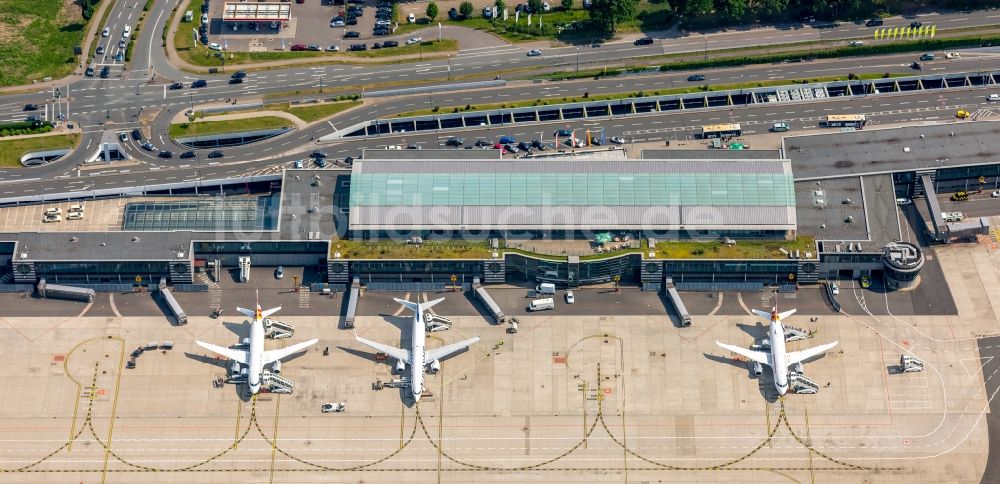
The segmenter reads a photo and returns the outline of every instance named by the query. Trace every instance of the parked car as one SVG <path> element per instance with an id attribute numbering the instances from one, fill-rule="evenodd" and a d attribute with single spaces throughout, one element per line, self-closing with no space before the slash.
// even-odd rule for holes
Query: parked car
<path id="1" fill-rule="evenodd" d="M 213 42 L 208 44 L 208 48 L 211 50 L 217 51 L 221 51 L 223 50 L 221 44 Z"/>
<path id="2" fill-rule="evenodd" d="M 991 198 L 1000 198 L 1000 190 L 993 190 L 995 191 L 991 192 Z"/>
<path id="3" fill-rule="evenodd" d="M 168 87 L 171 90 L 176 90 L 181 89 L 185 86 L 180 82 L 175 82 L 170 84 Z"/>
<path id="4" fill-rule="evenodd" d="M 304 164 L 303 160 L 299 159 L 301 160 L 295 160 L 293 164 L 294 168 L 298 169 L 302 169 L 304 165 Z"/>
<path id="5" fill-rule="evenodd" d="M 852 40 L 854 41 L 849 41 L 848 45 L 852 47 L 859 47 L 864 45 L 864 42 L 859 40 Z"/>
<path id="6" fill-rule="evenodd" d="M 372 45 L 372 49 L 381 49 L 382 47 L 381 43 L 377 42 L 376 42 Z"/>
<path id="7" fill-rule="evenodd" d="M 307 46 L 304 44 L 295 44 L 291 46 L 290 51 L 303 51 L 307 50 Z"/>
<path id="8" fill-rule="evenodd" d="M 452 137 L 451 137 L 445 142 L 446 146 L 455 146 L 455 147 L 463 145 L 465 141 L 464 138 Z"/>
<path id="9" fill-rule="evenodd" d="M 274 275 L 275 279 L 282 279 L 284 275 L 284 267 L 279 265 L 276 269 Z"/>
<path id="10" fill-rule="evenodd" d="M 611 137 L 611 143 L 620 145 L 625 143 L 625 141 L 623 138 L 615 136 L 617 137 Z"/>
<path id="11" fill-rule="evenodd" d="M 352 44 L 349 49 L 351 51 L 363 51 L 367 50 L 367 45 L 365 44 Z"/>
<path id="12" fill-rule="evenodd" d="M 102 45 L 98 45 L 95 51 L 95 55 L 103 55 L 105 52 L 105 47 Z"/>
<path id="13" fill-rule="evenodd" d="M 192 151 L 187 151 L 178 156 L 182 159 L 187 159 L 194 158 L 196 157 L 196 153 Z"/>
<path id="14" fill-rule="evenodd" d="M 316 150 L 318 151 L 313 151 L 310 155 L 311 158 L 322 159 L 327 158 L 328 154 L 324 151 L 320 151 Z"/>
<path id="15" fill-rule="evenodd" d="M 46 209 L 45 209 L 43 213 L 45 215 L 58 215 L 62 213 L 62 212 L 61 208 L 57 207 L 50 207 Z"/>
<path id="16" fill-rule="evenodd" d="M 44 215 L 43 218 L 43 223 L 48 223 L 61 222 L 63 218 L 59 215 Z"/>
<path id="17" fill-rule="evenodd" d="M 537 56 L 541 56 L 542 52 L 538 49 L 532 49 L 527 52 L 527 56 L 532 57 Z"/>
<path id="18" fill-rule="evenodd" d="M 511 144 L 516 142 L 515 138 L 511 136 L 504 135 L 499 138 L 498 143 L 501 144 Z"/>
<path id="19" fill-rule="evenodd" d="M 224 155 L 222 151 L 213 151 L 208 154 L 208 158 L 222 158 Z"/>
<path id="20" fill-rule="evenodd" d="M 1000 101 L 1000 94 L 999 94 L 993 93 L 995 94 L 989 94 L 986 99 L 990 102 L 996 102 Z"/>
<path id="21" fill-rule="evenodd" d="M 346 24 L 344 19 L 339 17 L 335 17 L 335 18 L 331 20 L 330 25 L 332 27 L 342 27 Z"/>
<path id="22" fill-rule="evenodd" d="M 389 40 L 391 41 L 386 41 L 382 43 L 382 47 L 387 48 L 394 47 L 398 47 L 399 43 L 397 41 L 393 41 Z"/>
<path id="23" fill-rule="evenodd" d="M 308 51 L 323 51 L 322 47 L 318 44 L 310 44 L 306 47 Z"/>
<path id="24" fill-rule="evenodd" d="M 644 37 L 634 41 L 634 45 L 638 46 L 647 45 L 651 45 L 654 43 L 654 39 L 650 37 Z"/>
<path id="25" fill-rule="evenodd" d="M 416 36 L 418 37 L 413 37 L 409 39 L 405 42 L 407 46 L 408 45 L 416 44 L 422 42 L 422 37 Z"/>
<path id="26" fill-rule="evenodd" d="M 339 50 L 339 46 L 337 45 L 331 45 L 325 49 L 327 50 L 325 51 L 332 52 L 338 52 Z"/>
<path id="27" fill-rule="evenodd" d="M 575 302 L 575 296 L 572 290 L 568 290 L 565 294 L 565 300 L 567 304 L 574 304 Z"/>
<path id="28" fill-rule="evenodd" d="M 81 220 L 85 217 L 84 216 L 83 212 L 77 211 L 73 212 L 69 212 L 67 215 L 66 219 L 69 220 Z"/>
<path id="29" fill-rule="evenodd" d="M 349 31 L 344 34 L 344 38 L 360 38 L 360 33 L 356 31 Z"/>
<path id="30" fill-rule="evenodd" d="M 687 81 L 692 82 L 703 81 L 705 80 L 705 76 L 700 74 L 694 74 L 696 75 L 692 75 L 688 76 Z"/>

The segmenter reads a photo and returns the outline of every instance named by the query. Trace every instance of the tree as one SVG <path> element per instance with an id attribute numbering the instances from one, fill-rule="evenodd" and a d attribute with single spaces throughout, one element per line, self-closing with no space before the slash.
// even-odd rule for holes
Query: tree
<path id="1" fill-rule="evenodd" d="M 499 16 L 501 19 L 504 11 L 506 7 L 504 0 L 495 0 L 494 5 L 496 8 L 497 13 L 492 20 L 495 22 Z"/>
<path id="2" fill-rule="evenodd" d="M 528 5 L 530 12 L 537 13 L 542 11 L 542 0 L 529 0 Z"/>
<path id="3" fill-rule="evenodd" d="M 745 20 L 748 8 L 746 0 L 717 0 L 716 6 L 716 10 L 719 16 L 725 21 L 732 23 L 739 23 Z"/>
<path id="4" fill-rule="evenodd" d="M 761 0 L 758 5 L 759 10 L 756 13 L 758 18 L 764 20 L 773 19 L 784 14 L 788 6 L 788 0 Z"/>
<path id="5" fill-rule="evenodd" d="M 572 9 L 573 5 L 573 0 L 561 0 L 561 5 L 564 10 L 568 10 Z"/>
<path id="6" fill-rule="evenodd" d="M 434 2 L 432 2 L 427 5 L 425 13 L 432 21 L 436 18 L 439 12 L 438 5 Z"/>
<path id="7" fill-rule="evenodd" d="M 473 4 L 467 0 L 462 2 L 459 8 L 460 14 L 464 17 L 470 17 L 472 14 L 474 9 Z"/>
<path id="8" fill-rule="evenodd" d="M 617 24 L 635 18 L 637 10 L 637 6 L 638 0 L 593 0 L 589 13 L 591 19 L 601 26 L 608 32 L 615 33 Z"/>
<path id="9" fill-rule="evenodd" d="M 687 0 L 684 10 L 685 14 L 689 16 L 696 16 L 708 14 L 712 11 L 712 0 Z"/>

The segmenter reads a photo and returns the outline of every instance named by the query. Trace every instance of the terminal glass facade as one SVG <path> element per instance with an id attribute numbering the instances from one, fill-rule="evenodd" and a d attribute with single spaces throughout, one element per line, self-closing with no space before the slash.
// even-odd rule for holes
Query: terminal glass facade
<path id="1" fill-rule="evenodd" d="M 247 232 L 267 230 L 273 230 L 277 227 L 278 209 L 278 196 L 273 196 L 240 198 L 229 197 L 195 200 L 160 202 L 139 202 L 127 204 L 125 210 L 124 231 L 160 231 L 181 230 L 204 231 L 232 231 Z"/>

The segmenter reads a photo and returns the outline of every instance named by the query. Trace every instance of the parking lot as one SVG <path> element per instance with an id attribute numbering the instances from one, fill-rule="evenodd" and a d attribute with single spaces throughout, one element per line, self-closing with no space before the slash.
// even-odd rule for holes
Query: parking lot
<path id="1" fill-rule="evenodd" d="M 210 3 L 209 13 L 211 21 L 210 34 L 210 41 L 222 44 L 227 50 L 257 52 L 280 50 L 290 51 L 296 45 L 317 45 L 323 50 L 331 50 L 331 46 L 337 46 L 338 50 L 344 51 L 353 43 L 367 43 L 370 47 L 372 39 L 389 40 L 389 37 L 374 37 L 373 32 L 376 23 L 377 1 L 372 0 L 356 5 L 361 8 L 361 15 L 356 18 L 356 25 L 347 25 L 347 10 L 352 4 L 334 5 L 328 0 L 311 0 L 304 3 L 290 2 L 291 10 L 291 19 L 273 28 L 270 21 L 233 23 L 223 21 L 224 2 L 218 1 Z M 331 27 L 331 19 L 343 15 L 346 25 Z M 344 38 L 345 33 L 355 31 L 360 35 L 357 39 Z"/>

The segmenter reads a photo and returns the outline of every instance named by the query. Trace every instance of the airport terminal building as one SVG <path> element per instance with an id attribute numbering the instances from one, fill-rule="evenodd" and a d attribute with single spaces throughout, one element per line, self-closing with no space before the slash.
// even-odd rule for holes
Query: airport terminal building
<path id="1" fill-rule="evenodd" d="M 81 203 L 93 210 L 99 204 L 104 220 L 97 224 L 36 225 L 0 235 L 0 286 L 15 288 L 40 281 L 102 287 L 161 281 L 198 291 L 204 284 L 198 273 L 236 268 L 242 259 L 259 266 L 289 265 L 310 267 L 303 282 L 342 288 L 355 282 L 373 287 L 411 284 L 431 290 L 451 283 L 528 284 L 546 280 L 565 287 L 616 282 L 658 289 L 668 277 L 682 289 L 745 289 L 815 283 L 829 278 L 867 276 L 894 289 L 915 283 L 924 260 L 919 242 L 904 228 L 906 212 L 925 213 L 926 233 L 938 241 L 987 233 L 982 220 L 967 226 L 943 222 L 934 192 L 940 186 L 996 186 L 1000 177 L 1000 150 L 988 145 L 975 147 L 982 159 L 941 163 L 933 139 L 959 144 L 985 138 L 993 123 L 983 122 L 954 126 L 931 126 L 785 138 L 782 151 L 656 150 L 632 160 L 580 157 L 503 160 L 463 159 L 464 150 L 420 154 L 420 159 L 376 159 L 370 152 L 351 166 L 322 169 L 285 170 L 281 174 L 122 189 L 0 200 L 0 215 L 27 210 L 32 220 L 43 208 Z M 885 154 L 850 150 L 881 138 L 896 140 Z M 906 160 L 891 154 L 902 145 L 912 145 Z M 914 197 L 918 203 L 902 208 L 896 199 Z M 912 150 L 927 142 L 926 152 Z M 882 155 L 887 161 L 864 161 Z M 830 144 L 849 148 L 831 151 Z"/>

